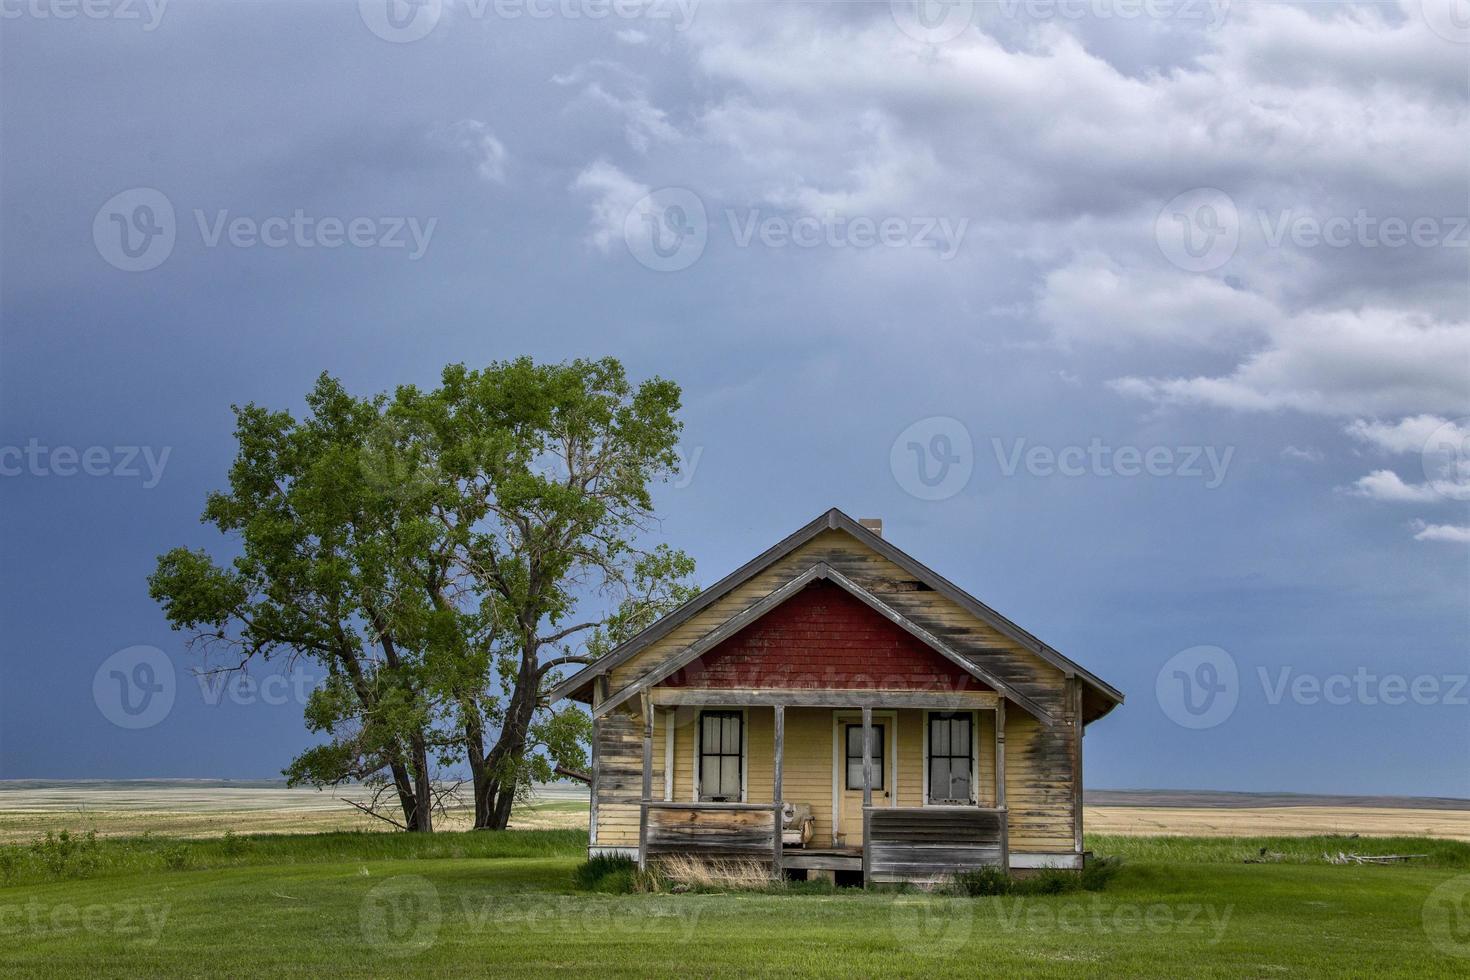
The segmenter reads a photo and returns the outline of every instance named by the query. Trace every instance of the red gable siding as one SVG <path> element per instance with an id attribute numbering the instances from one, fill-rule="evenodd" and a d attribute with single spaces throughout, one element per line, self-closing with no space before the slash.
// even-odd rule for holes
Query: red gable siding
<path id="1" fill-rule="evenodd" d="M 744 688 L 825 688 L 951 691 L 987 689 L 982 683 L 836 585 L 818 581 L 664 681 L 670 687 Z"/>

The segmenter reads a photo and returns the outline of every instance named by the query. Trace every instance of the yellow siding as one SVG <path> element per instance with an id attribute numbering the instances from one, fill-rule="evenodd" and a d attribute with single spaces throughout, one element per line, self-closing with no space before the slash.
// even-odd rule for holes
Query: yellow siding
<path id="1" fill-rule="evenodd" d="M 810 805 L 815 822 L 813 844 L 827 847 L 833 838 L 833 710 L 825 708 L 787 708 L 785 715 L 785 751 L 783 769 L 783 799 Z M 606 846 L 637 846 L 639 809 L 636 802 L 641 791 L 641 724 L 622 715 L 612 725 L 618 737 L 601 739 L 600 773 L 632 773 L 638 776 L 630 792 L 618 790 L 627 782 L 611 778 L 599 787 L 598 844 Z M 674 739 L 672 798 L 678 801 L 694 800 L 694 778 L 699 708 L 656 711 L 653 796 L 663 798 L 667 729 L 672 724 Z M 925 732 L 923 710 L 905 709 L 896 712 L 898 766 L 894 776 L 899 806 L 923 806 Z M 748 802 L 767 802 L 772 799 L 774 730 L 772 708 L 746 708 L 746 785 Z M 1027 846 L 1039 842 L 1029 828 L 1034 821 L 1026 812 L 1036 804 L 1021 787 L 1030 755 L 1024 748 L 1008 749 L 1008 794 L 1016 797 L 1013 827 L 1019 826 Z M 994 728 L 992 711 L 979 711 L 979 803 L 994 804 Z M 1025 744 L 1027 733 L 1026 723 L 1012 717 L 1007 724 L 1008 737 Z M 607 722 L 599 719 L 600 731 Z"/>
<path id="2" fill-rule="evenodd" d="M 1013 708 L 1006 713 L 1006 786 L 1011 850 L 1029 852 L 1072 852 L 1074 848 L 1072 813 L 1073 789 L 1070 767 L 1053 765 L 1042 752 L 1057 751 L 1056 738 L 1070 733 L 1068 727 L 1047 733 L 1035 718 Z"/>

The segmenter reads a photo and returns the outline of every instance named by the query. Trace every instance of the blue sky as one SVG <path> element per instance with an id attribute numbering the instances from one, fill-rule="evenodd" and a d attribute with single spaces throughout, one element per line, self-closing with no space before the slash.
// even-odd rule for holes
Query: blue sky
<path id="1" fill-rule="evenodd" d="M 1445 4 L 1152 4 L 957 3 L 918 20 L 906 4 L 558 4 L 110 2 L 74 18 L 64 0 L 5 5 L 0 52 L 0 777 L 272 777 L 307 741 L 294 677 L 223 691 L 191 675 L 200 664 L 147 597 L 144 576 L 167 547 L 222 545 L 196 518 L 232 458 L 231 402 L 294 408 L 323 368 L 363 393 L 433 380 L 446 362 L 615 355 L 639 378 L 660 374 L 684 386 L 686 473 L 658 493 L 662 538 L 692 553 L 708 584 L 829 506 L 884 519 L 888 538 L 1125 691 L 1129 702 L 1088 732 L 1088 785 L 1470 795 L 1470 231 L 1470 35 Z M 109 663 L 173 677 L 172 703 L 143 727 L 108 703 Z"/>

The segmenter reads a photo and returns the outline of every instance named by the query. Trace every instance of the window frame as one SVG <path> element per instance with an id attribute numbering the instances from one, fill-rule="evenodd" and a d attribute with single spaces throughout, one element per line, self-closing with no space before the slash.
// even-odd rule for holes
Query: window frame
<path id="1" fill-rule="evenodd" d="M 727 802 L 746 802 L 746 795 L 748 728 L 746 710 L 737 708 L 712 708 L 699 711 L 694 742 L 694 802 L 710 803 Z M 712 799 L 706 792 L 704 786 L 704 762 L 706 758 L 722 759 L 731 757 L 737 759 L 738 798 L 732 800 L 727 793 L 721 800 Z M 736 752 L 706 753 L 704 746 L 705 718 L 712 717 L 735 718 L 739 726 L 738 745 Z M 722 735 L 721 750 L 725 748 Z"/>
<path id="2" fill-rule="evenodd" d="M 924 712 L 923 793 L 924 806 L 975 806 L 980 798 L 978 782 L 979 758 L 979 713 L 973 710 L 943 711 L 929 711 Z M 951 760 L 967 758 L 969 762 L 969 798 L 965 800 L 935 798 L 932 777 L 932 760 L 940 758 Z M 968 721 L 970 734 L 967 754 L 954 754 L 952 743 L 950 753 L 936 755 L 933 751 L 933 723 L 940 720 L 950 722 L 962 718 Z"/>
<path id="3" fill-rule="evenodd" d="M 872 756 L 876 771 L 876 779 L 871 789 L 876 792 L 887 790 L 886 776 L 888 771 L 886 737 L 886 722 L 874 721 L 872 725 L 876 736 Z M 861 732 L 863 727 L 862 723 L 843 722 L 843 758 L 844 790 L 849 791 L 861 791 L 863 787 L 861 777 L 855 786 L 851 780 L 851 764 L 855 761 L 860 767 L 862 762 L 861 737 L 859 739 L 859 753 L 855 756 L 851 755 L 848 734 L 853 728 Z"/>

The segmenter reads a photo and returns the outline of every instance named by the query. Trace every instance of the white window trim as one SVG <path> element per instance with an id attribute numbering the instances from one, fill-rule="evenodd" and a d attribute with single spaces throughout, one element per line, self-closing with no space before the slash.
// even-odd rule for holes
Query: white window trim
<path id="1" fill-rule="evenodd" d="M 934 711 L 926 708 L 923 712 L 923 777 L 922 806 L 953 806 L 955 803 L 939 803 L 931 802 L 929 789 L 930 759 L 930 715 L 935 714 L 957 714 L 962 712 L 950 711 Z M 970 785 L 971 791 L 970 805 L 977 805 L 979 798 L 979 755 L 980 741 L 979 712 L 974 710 L 963 712 L 971 715 L 971 756 L 972 768 Z"/>
<path id="2" fill-rule="evenodd" d="M 748 742 L 749 730 L 748 708 L 733 705 L 724 707 L 706 705 L 698 708 L 695 714 L 692 742 L 692 789 L 691 802 L 701 802 L 700 751 L 702 740 L 702 715 L 707 712 L 736 711 L 741 715 L 741 770 L 740 803 L 747 802 L 749 762 Z"/>

